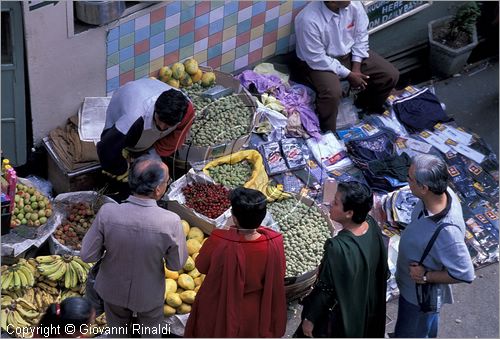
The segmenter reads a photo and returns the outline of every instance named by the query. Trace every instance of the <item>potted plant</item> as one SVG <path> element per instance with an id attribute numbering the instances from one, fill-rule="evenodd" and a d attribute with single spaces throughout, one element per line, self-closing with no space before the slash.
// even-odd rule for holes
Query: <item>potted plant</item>
<path id="1" fill-rule="evenodd" d="M 431 70 L 439 75 L 448 77 L 461 71 L 465 65 L 467 60 L 471 53 L 473 48 L 478 44 L 476 28 L 476 23 L 479 16 L 481 14 L 478 6 L 475 2 L 471 1 L 460 6 L 456 11 L 455 15 L 446 17 L 429 22 L 428 27 L 428 31 L 430 46 L 430 58 Z"/>

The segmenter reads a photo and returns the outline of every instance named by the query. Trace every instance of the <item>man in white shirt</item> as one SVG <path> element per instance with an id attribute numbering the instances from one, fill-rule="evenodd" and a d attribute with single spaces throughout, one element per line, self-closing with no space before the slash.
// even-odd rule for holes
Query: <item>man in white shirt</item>
<path id="1" fill-rule="evenodd" d="M 354 104 L 369 113 L 382 113 L 384 102 L 399 79 L 399 72 L 393 65 L 374 52 L 369 50 L 368 35 L 367 29 L 369 21 L 365 10 L 361 2 L 339 1 L 312 1 L 298 14 L 295 20 L 296 44 L 296 53 L 298 58 L 303 79 L 311 85 L 316 90 L 316 109 L 322 130 L 335 132 L 338 108 L 342 95 L 340 79 L 347 79 L 353 89 L 361 90 Z"/>

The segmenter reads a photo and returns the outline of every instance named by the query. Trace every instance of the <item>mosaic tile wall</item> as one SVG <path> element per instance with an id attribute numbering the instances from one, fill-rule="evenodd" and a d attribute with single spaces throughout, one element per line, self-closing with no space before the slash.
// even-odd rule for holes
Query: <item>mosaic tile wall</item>
<path id="1" fill-rule="evenodd" d="M 167 1 L 164 6 L 142 16 L 123 23 L 109 31 L 107 35 L 107 82 L 106 86 L 108 95 L 126 82 L 148 76 L 155 76 L 161 67 L 193 56 L 202 65 L 226 72 L 233 73 L 270 56 L 286 53 L 294 49 L 295 41 L 293 25 L 293 19 L 308 1 L 227 1 Z"/>

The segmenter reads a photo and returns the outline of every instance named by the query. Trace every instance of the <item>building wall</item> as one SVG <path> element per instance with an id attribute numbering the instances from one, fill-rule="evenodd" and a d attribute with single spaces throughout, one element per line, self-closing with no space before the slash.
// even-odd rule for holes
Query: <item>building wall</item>
<path id="1" fill-rule="evenodd" d="M 100 96 L 105 96 L 106 76 L 105 70 L 106 66 L 106 32 L 105 28 L 93 29 L 71 37 L 68 35 L 67 2 L 59 1 L 54 5 L 52 4 L 30 11 L 27 2 L 23 3 L 24 22 L 30 102 L 32 115 L 33 136 L 35 145 L 53 129 L 65 123 L 67 118 L 77 113 L 79 107 L 85 97 Z"/>
<path id="2" fill-rule="evenodd" d="M 155 76 L 161 67 L 193 57 L 202 65 L 232 73 L 273 55 L 285 53 L 294 48 L 293 19 L 307 1 L 228 1 L 172 1 L 159 8 L 134 19 L 124 22 L 109 31 L 106 42 L 107 46 L 106 87 L 108 95 L 126 82 L 147 76 Z"/>
<path id="3" fill-rule="evenodd" d="M 35 145 L 53 129 L 65 123 L 66 119 L 76 113 L 85 97 L 110 95 L 117 88 L 128 81 L 147 76 L 154 76 L 161 67 L 193 56 L 203 65 L 233 73 L 268 57 L 289 52 L 294 49 L 293 18 L 308 1 L 167 1 L 159 3 L 105 26 L 93 28 L 74 36 L 70 27 L 73 21 L 69 2 L 62 1 L 30 11 L 27 2 L 23 3 L 28 79 L 34 141 Z M 456 2 L 445 2 L 435 1 L 431 6 L 412 16 L 373 34 L 370 39 L 372 47 L 382 55 L 427 39 L 427 21 L 448 14 Z"/>

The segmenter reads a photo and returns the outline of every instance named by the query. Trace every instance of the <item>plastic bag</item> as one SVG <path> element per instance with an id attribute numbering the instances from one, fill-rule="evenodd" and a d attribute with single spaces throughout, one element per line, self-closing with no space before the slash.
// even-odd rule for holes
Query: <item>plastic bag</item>
<path id="1" fill-rule="evenodd" d="M 244 185 L 244 187 L 258 190 L 265 194 L 268 181 L 268 177 L 264 167 L 263 160 L 259 152 L 254 150 L 245 150 L 224 156 L 210 162 L 204 167 L 203 172 L 205 175 L 209 176 L 209 172 L 208 169 L 223 164 L 234 164 L 245 160 L 252 164 L 253 169 L 252 174 L 250 178 Z"/>
<path id="2" fill-rule="evenodd" d="M 53 187 L 51 183 L 47 180 L 37 176 L 31 175 L 29 175 L 25 178 L 30 181 L 34 187 L 40 191 L 43 195 L 48 197 L 49 198 L 53 197 L 52 196 L 52 189 Z"/>

